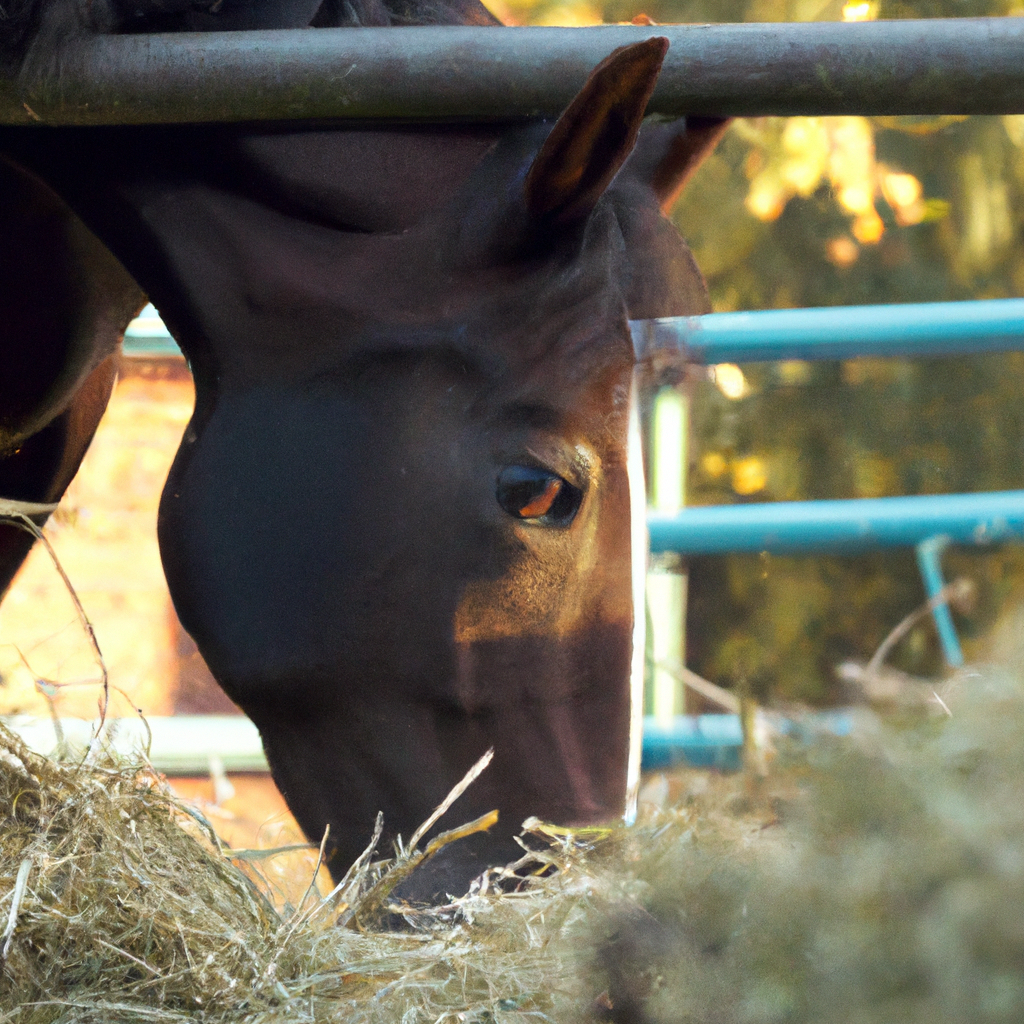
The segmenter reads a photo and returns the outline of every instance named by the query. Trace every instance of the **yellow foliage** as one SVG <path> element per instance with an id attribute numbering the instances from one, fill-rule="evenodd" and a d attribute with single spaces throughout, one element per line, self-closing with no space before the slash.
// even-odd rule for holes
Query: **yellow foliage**
<path id="1" fill-rule="evenodd" d="M 1024 149 L 1024 115 L 1006 115 L 1002 119 L 1006 132 L 1013 144 L 1019 148 Z"/>
<path id="2" fill-rule="evenodd" d="M 767 485 L 767 469 L 763 460 L 755 456 L 734 460 L 731 467 L 732 473 L 732 487 L 736 493 L 744 496 L 756 493 L 764 489 Z"/>
<path id="3" fill-rule="evenodd" d="M 735 364 L 724 363 L 714 366 L 714 379 L 716 385 L 724 396 L 733 400 L 745 397 L 749 392 L 749 386 L 743 371 Z"/>
<path id="4" fill-rule="evenodd" d="M 841 235 L 829 241 L 826 248 L 826 255 L 830 262 L 839 267 L 849 267 L 859 258 L 860 250 L 856 242 L 849 235 Z"/>
<path id="5" fill-rule="evenodd" d="M 708 452 L 703 455 L 700 464 L 703 472 L 708 478 L 717 480 L 722 477 L 728 469 L 728 463 L 725 457 L 719 452 Z"/>
<path id="6" fill-rule="evenodd" d="M 830 147 L 828 133 L 823 118 L 795 117 L 787 120 L 782 135 L 782 145 L 785 156 L 780 175 L 798 196 L 808 197 L 815 191 L 828 165 Z"/>
<path id="7" fill-rule="evenodd" d="M 919 180 L 911 174 L 892 172 L 882 174 L 881 186 L 886 199 L 893 207 L 905 207 L 916 203 L 922 197 L 922 186 Z"/>
<path id="8" fill-rule="evenodd" d="M 801 385 L 807 383 L 811 375 L 811 364 L 804 360 L 791 359 L 778 362 L 776 366 L 776 373 L 785 384 L 792 385 Z"/>
<path id="9" fill-rule="evenodd" d="M 868 119 L 861 117 L 847 116 L 829 119 L 831 149 L 829 154 L 828 169 L 829 178 L 841 205 L 849 212 L 855 214 L 864 214 L 874 209 L 873 204 L 876 174 L 873 130 Z"/>
<path id="10" fill-rule="evenodd" d="M 765 157 L 749 165 L 756 170 L 752 178 L 746 204 L 749 212 L 762 221 L 778 218 L 789 199 L 795 196 L 811 196 L 825 178 L 833 186 L 838 200 L 847 212 L 859 216 L 873 214 L 877 183 L 873 131 L 869 121 L 863 117 L 800 118 L 779 119 L 746 137 L 765 151 Z M 866 236 L 872 233 L 862 228 Z"/>
<path id="11" fill-rule="evenodd" d="M 851 218 L 851 238 L 843 235 L 828 242 L 827 256 L 836 266 L 847 267 L 857 260 L 860 251 L 853 239 L 863 245 L 876 244 L 886 229 L 875 205 L 878 198 L 885 199 L 900 226 L 914 225 L 943 216 L 933 200 L 924 199 L 922 182 L 914 175 L 876 162 L 873 123 L 867 118 L 855 116 L 836 117 L 799 117 L 741 122 L 736 131 L 752 148 L 746 167 L 750 183 L 745 205 L 748 212 L 765 223 L 779 217 L 792 197 L 810 197 L 824 182 L 829 184 L 838 203 Z M 1006 128 L 1011 134 L 1019 129 L 1015 121 Z"/>
<path id="12" fill-rule="evenodd" d="M 855 238 L 862 244 L 873 244 L 878 242 L 884 234 L 884 225 L 873 205 L 871 209 L 857 216 L 852 224 L 852 231 Z"/>
<path id="13" fill-rule="evenodd" d="M 863 498 L 876 498 L 899 493 L 900 484 L 892 461 L 870 453 L 861 453 L 853 462 L 856 496 Z"/>
<path id="14" fill-rule="evenodd" d="M 914 175 L 892 171 L 880 166 L 880 183 L 882 194 L 893 211 L 899 224 L 905 226 L 921 223 L 925 219 L 926 207 L 923 198 L 923 185 Z"/>
<path id="15" fill-rule="evenodd" d="M 746 201 L 746 207 L 753 216 L 762 221 L 773 221 L 780 216 L 790 196 L 786 194 L 779 176 L 774 174 L 762 173 L 757 176 L 751 184 Z"/>
<path id="16" fill-rule="evenodd" d="M 873 20 L 877 17 L 878 3 L 863 2 L 863 0 L 850 0 L 844 6 L 842 10 L 842 17 L 845 22 L 855 22 Z"/>
<path id="17" fill-rule="evenodd" d="M 603 24 L 603 18 L 600 10 L 587 4 L 569 2 L 545 9 L 538 17 L 531 19 L 531 24 L 539 26 L 580 27 Z"/>

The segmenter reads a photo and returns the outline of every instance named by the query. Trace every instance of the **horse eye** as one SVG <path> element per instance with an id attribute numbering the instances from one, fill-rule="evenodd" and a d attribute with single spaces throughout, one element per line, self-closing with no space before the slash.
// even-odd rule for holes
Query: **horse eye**
<path id="1" fill-rule="evenodd" d="M 496 487 L 496 499 L 503 509 L 516 518 L 527 520 L 535 520 L 547 525 L 566 526 L 573 521 L 582 501 L 582 492 L 559 476 L 538 468 L 523 466 L 512 466 L 504 469 L 499 475 Z"/>

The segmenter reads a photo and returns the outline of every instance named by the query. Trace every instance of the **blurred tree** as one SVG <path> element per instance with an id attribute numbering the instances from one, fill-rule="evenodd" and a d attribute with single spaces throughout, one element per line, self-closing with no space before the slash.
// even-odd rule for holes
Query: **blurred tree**
<path id="1" fill-rule="evenodd" d="M 998 118 L 797 118 L 739 122 L 684 196 L 674 215 L 705 269 L 717 309 L 925 301 L 1024 295 L 1024 117 Z M 880 360 L 746 367 L 747 396 L 737 401 L 709 386 L 697 389 L 690 503 L 812 498 L 868 497 L 1024 487 L 1024 419 L 1020 404 L 1024 356 L 1009 354 L 962 359 Z M 688 653 L 693 668 L 721 682 L 745 681 L 763 697 L 824 701 L 836 696 L 831 668 L 846 657 L 867 658 L 893 625 L 924 598 L 912 551 L 897 551 L 856 558 L 735 557 L 696 560 L 691 569 Z M 953 552 L 946 557 L 949 578 L 961 572 L 975 579 L 980 597 L 971 615 L 957 618 L 970 654 L 984 655 L 983 635 L 1002 609 L 1024 597 L 1024 554 L 1014 547 L 996 551 Z M 922 675 L 940 670 L 938 648 L 927 619 L 895 653 L 899 666 Z M 1007 3 L 973 3 L 880 5 L 879 16 L 1007 14 Z M 752 491 L 735 469 L 760 460 L 762 488 Z M 741 194 L 746 218 L 736 208 Z"/>
<path id="2" fill-rule="evenodd" d="M 924 118 L 805 118 L 738 120 L 682 196 L 673 217 L 694 250 L 718 310 L 969 299 L 1024 295 L 1024 117 Z M 844 363 L 791 363 L 723 369 L 693 394 L 690 504 L 899 495 L 1024 488 L 1024 354 L 937 360 L 855 360 Z M 745 682 L 762 698 L 824 702 L 837 697 L 832 667 L 845 658 L 867 659 L 896 622 L 925 599 L 911 550 L 853 558 L 781 558 L 764 555 L 696 559 L 691 563 L 687 660 L 696 671 L 726 685 Z M 508 22 L 544 24 L 581 24 L 631 20 L 643 13 L 656 22 L 786 21 L 1024 14 L 1013 0 L 656 0 L 494 0 L 493 9 Z M 947 553 L 947 578 L 963 573 L 977 581 L 979 598 L 971 615 L 957 617 L 969 654 L 984 655 L 984 635 L 1001 611 L 1024 599 L 1024 550 L 1008 548 Z M 942 667 L 930 623 L 925 620 L 896 650 L 893 661 L 914 674 L 934 673 Z"/>

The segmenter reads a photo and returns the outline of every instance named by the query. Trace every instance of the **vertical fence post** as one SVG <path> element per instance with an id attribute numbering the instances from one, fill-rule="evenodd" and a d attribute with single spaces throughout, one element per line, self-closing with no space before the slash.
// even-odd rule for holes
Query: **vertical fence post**
<path id="1" fill-rule="evenodd" d="M 950 538 L 944 534 L 926 538 L 915 546 L 918 565 L 929 601 L 938 598 L 945 585 L 940 559 L 942 553 L 949 543 Z M 934 605 L 932 611 L 945 661 L 950 668 L 961 668 L 964 664 L 964 658 L 948 604 L 945 600 Z"/>
<path id="2" fill-rule="evenodd" d="M 648 602 L 650 613 L 651 637 L 649 642 L 652 660 L 650 710 L 658 721 L 666 724 L 685 710 L 684 686 L 676 669 L 685 664 L 685 644 L 684 631 L 687 577 L 673 566 L 657 567 L 648 578 Z M 655 398 L 652 417 L 651 504 L 659 513 L 677 515 L 685 505 L 685 482 L 687 458 L 688 398 L 679 387 L 662 389 Z"/>

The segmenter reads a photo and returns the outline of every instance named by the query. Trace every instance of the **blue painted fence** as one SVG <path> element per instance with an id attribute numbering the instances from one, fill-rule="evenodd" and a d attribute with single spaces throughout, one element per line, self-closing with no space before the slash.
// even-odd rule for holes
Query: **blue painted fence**
<path id="1" fill-rule="evenodd" d="M 975 301 L 719 313 L 696 316 L 632 321 L 630 325 L 635 349 L 640 359 L 669 354 L 700 364 L 755 362 L 796 359 L 817 360 L 899 356 L 906 357 L 944 356 L 1024 349 L 1024 298 Z"/>
<path id="2" fill-rule="evenodd" d="M 699 316 L 630 321 L 635 349 L 641 359 L 660 353 L 703 364 L 801 359 L 844 359 L 862 356 L 934 356 L 1024 349 L 1024 298 L 962 302 L 721 313 Z M 130 355 L 175 355 L 180 351 L 151 305 L 125 331 L 125 352 Z"/>
<path id="3" fill-rule="evenodd" d="M 730 506 L 688 507 L 675 516 L 651 515 L 648 520 L 652 552 L 680 552 L 693 555 L 767 551 L 772 553 L 855 552 L 894 546 L 912 546 L 940 533 L 955 543 L 977 545 L 1024 540 L 1024 490 L 984 493 L 866 499 L 761 503 Z"/>
<path id="4" fill-rule="evenodd" d="M 834 501 L 785 502 L 687 508 L 675 516 L 649 516 L 650 550 L 694 555 L 766 551 L 774 553 L 854 552 L 892 546 L 914 546 L 946 661 L 953 668 L 963 664 L 963 656 L 948 606 L 941 599 L 944 583 L 939 559 L 948 543 L 975 545 L 1024 540 L 1024 491 Z M 931 357 L 1024 349 L 1024 298 L 967 302 L 726 313 L 631 322 L 634 346 L 639 359 L 677 359 L 706 364 L 754 361 L 844 359 L 867 356 Z M 742 740 L 737 716 L 678 716 L 671 724 L 644 723 L 643 767 L 648 770 L 678 764 L 738 768 Z"/>

